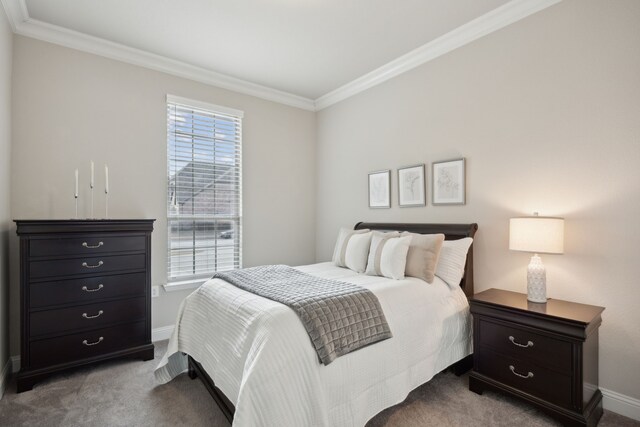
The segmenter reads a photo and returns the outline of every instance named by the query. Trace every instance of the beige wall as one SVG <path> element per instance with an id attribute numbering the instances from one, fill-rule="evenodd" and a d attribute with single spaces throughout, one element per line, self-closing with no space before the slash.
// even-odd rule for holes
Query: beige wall
<path id="1" fill-rule="evenodd" d="M 525 292 L 528 254 L 508 251 L 508 218 L 533 212 L 566 217 L 566 254 L 542 256 L 547 268 L 548 292 L 551 297 L 605 306 L 600 337 L 600 386 L 640 399 L 640 321 L 637 249 L 640 245 L 640 35 L 640 2 L 634 0 L 600 1 L 568 0 L 318 113 L 317 184 L 317 261 L 329 259 L 339 226 L 352 226 L 356 221 L 479 222 L 475 251 L 476 291 L 494 287 Z M 459 157 L 467 158 L 467 205 L 432 207 L 431 202 L 424 208 L 397 208 L 396 167 L 422 162 L 426 163 Z M 392 209 L 371 211 L 367 206 L 367 171 L 393 168 Z"/>
<path id="2" fill-rule="evenodd" d="M 13 36 L 4 11 L 0 6 L 0 375 L 7 362 L 9 353 L 9 273 L 8 265 L 9 261 L 9 233 L 11 220 L 10 209 L 10 167 L 11 145 L 11 91 L 12 69 L 12 46 Z"/>
<path id="3" fill-rule="evenodd" d="M 89 216 L 88 189 L 89 162 L 92 158 L 101 172 L 105 162 L 109 165 L 110 183 L 109 214 L 116 218 L 140 217 L 157 219 L 152 239 L 152 283 L 161 284 L 166 282 L 166 93 L 244 110 L 243 127 L 244 240 L 243 257 L 245 266 L 269 263 L 303 264 L 313 262 L 315 255 L 315 115 L 310 112 L 239 94 L 176 77 L 27 38 L 16 36 L 14 46 L 14 69 L 13 110 L 14 142 L 12 156 L 12 218 L 70 218 L 74 215 L 73 192 L 75 168 L 79 168 L 83 186 L 80 196 L 80 217 Z M 11 321 L 11 354 L 19 354 L 18 269 L 18 242 L 13 227 L 11 234 Z M 153 328 L 174 324 L 178 304 L 189 292 L 162 293 L 153 300 Z M 104 214 L 104 195 L 98 190 L 95 195 L 96 217 Z M 96 186 L 103 189 L 104 173 L 98 173 Z"/>

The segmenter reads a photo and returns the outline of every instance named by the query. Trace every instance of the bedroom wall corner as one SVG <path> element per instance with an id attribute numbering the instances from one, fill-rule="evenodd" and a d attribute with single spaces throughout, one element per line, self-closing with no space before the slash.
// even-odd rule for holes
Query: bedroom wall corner
<path id="1" fill-rule="evenodd" d="M 640 25 L 640 1 L 566 0 L 375 87 L 318 112 L 317 164 L 318 170 L 316 253 L 318 262 L 329 260 L 339 226 L 352 226 L 357 222 L 479 222 L 475 245 L 475 292 L 494 287 L 526 293 L 526 269 L 530 254 L 508 251 L 509 217 L 534 213 L 566 217 L 565 255 L 545 255 L 549 297 L 605 306 L 600 334 L 600 387 L 635 403 L 640 399 L 640 361 L 636 352 L 640 345 L 640 313 L 636 307 L 640 297 L 637 275 L 637 250 L 640 243 L 640 120 Z M 462 206 L 433 206 L 431 198 L 431 163 L 459 157 L 467 158 L 467 204 Z M 427 207 L 398 208 L 396 168 L 419 163 L 427 163 Z M 392 209 L 369 209 L 367 205 L 367 172 L 392 168 Z"/>
<path id="2" fill-rule="evenodd" d="M 12 60 L 13 56 L 13 35 L 4 9 L 0 4 L 0 397 L 1 399 L 5 389 L 10 371 L 9 348 L 9 235 L 11 227 L 10 196 L 11 125 Z"/>

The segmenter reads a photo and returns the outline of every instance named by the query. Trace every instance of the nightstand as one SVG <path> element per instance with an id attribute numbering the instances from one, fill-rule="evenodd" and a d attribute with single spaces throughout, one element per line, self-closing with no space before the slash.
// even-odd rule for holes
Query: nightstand
<path id="1" fill-rule="evenodd" d="M 495 289 L 490 289 L 474 296 L 470 301 L 471 312 L 473 316 L 474 366 L 469 379 L 469 389 L 479 394 L 486 390 L 502 391 L 528 401 L 568 426 L 595 426 L 602 415 L 602 395 L 598 387 L 598 329 L 601 323 L 602 307 L 574 303 L 566 301 L 550 299 L 545 303 L 534 303 L 527 301 L 527 295 L 519 293 Z"/>

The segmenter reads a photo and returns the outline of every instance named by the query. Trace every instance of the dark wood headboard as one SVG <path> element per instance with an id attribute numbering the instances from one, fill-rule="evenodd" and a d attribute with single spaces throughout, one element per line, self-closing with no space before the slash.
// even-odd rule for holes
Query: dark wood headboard
<path id="1" fill-rule="evenodd" d="M 360 222 L 355 225 L 354 230 L 367 229 L 385 231 L 405 231 L 422 234 L 434 234 L 441 233 L 445 235 L 445 240 L 456 240 L 468 237 L 473 238 L 478 228 L 477 223 L 465 224 L 434 224 L 412 223 L 370 223 Z M 464 275 L 461 281 L 460 285 L 468 299 L 474 295 L 473 263 L 473 243 L 468 251 Z"/>

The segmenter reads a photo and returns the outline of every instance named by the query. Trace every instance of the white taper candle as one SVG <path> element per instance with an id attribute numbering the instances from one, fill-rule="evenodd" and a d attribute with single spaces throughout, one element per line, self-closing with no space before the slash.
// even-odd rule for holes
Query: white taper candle
<path id="1" fill-rule="evenodd" d="M 75 172 L 75 188 L 74 197 L 77 198 L 78 198 L 78 177 L 79 179 L 78 169 L 76 169 Z"/>
<path id="2" fill-rule="evenodd" d="M 109 182 L 108 167 L 109 166 L 105 165 L 105 194 L 108 194 L 109 190 Z"/>
<path id="3" fill-rule="evenodd" d="M 90 163 L 91 174 L 90 177 L 90 188 L 94 188 L 94 163 L 92 160 Z"/>

